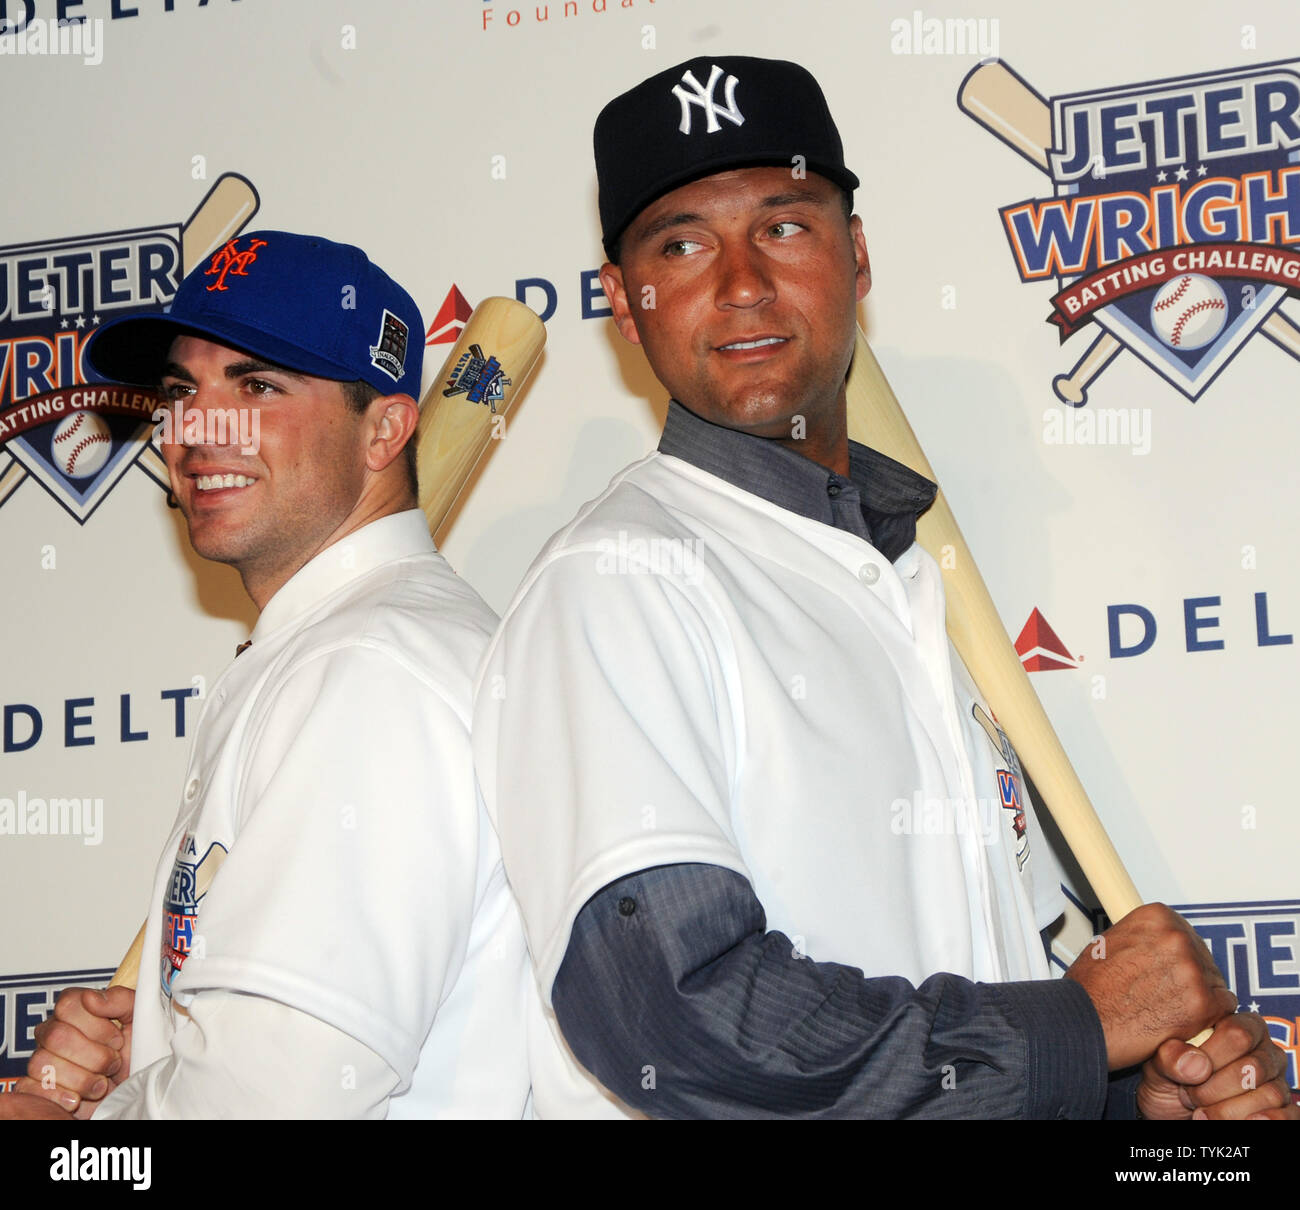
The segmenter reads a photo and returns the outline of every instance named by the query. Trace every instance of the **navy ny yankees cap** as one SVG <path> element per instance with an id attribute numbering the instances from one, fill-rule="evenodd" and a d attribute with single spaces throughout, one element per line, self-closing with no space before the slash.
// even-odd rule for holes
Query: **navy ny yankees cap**
<path id="1" fill-rule="evenodd" d="M 106 323 L 90 338 L 85 356 L 96 371 L 112 381 L 151 387 L 160 384 L 172 340 L 180 334 L 196 334 L 256 355 L 294 372 L 341 381 L 363 380 L 385 395 L 403 393 L 419 399 L 424 343 L 422 317 L 412 298 L 357 247 L 320 238 L 279 231 L 256 231 L 229 240 L 184 278 L 166 312 L 128 316 Z"/>
<path id="2" fill-rule="evenodd" d="M 802 166 L 825 177 L 851 193 L 860 180 L 844 166 L 842 142 L 819 85 L 806 69 L 787 61 L 731 56 L 696 58 L 655 75 L 604 106 L 595 125 L 594 142 L 603 244 L 611 258 L 625 229 L 646 206 L 672 189 L 724 169 L 765 165 Z"/>

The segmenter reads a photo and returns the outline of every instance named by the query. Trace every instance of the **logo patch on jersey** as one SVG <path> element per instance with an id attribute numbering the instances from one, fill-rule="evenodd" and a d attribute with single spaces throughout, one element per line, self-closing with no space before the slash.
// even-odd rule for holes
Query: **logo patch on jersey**
<path id="1" fill-rule="evenodd" d="M 385 309 L 383 313 L 378 344 L 369 348 L 371 363 L 395 381 L 401 381 L 409 336 L 409 326 L 397 316 Z"/>
<path id="2" fill-rule="evenodd" d="M 170 998 L 172 984 L 191 952 L 195 950 L 196 926 L 200 905 L 229 850 L 217 842 L 210 843 L 200 860 L 193 834 L 187 832 L 180 843 L 163 904 L 160 980 L 163 992 Z"/>
<path id="3" fill-rule="evenodd" d="M 1029 842 L 1022 796 L 1022 774 L 1017 756 L 1007 736 L 982 707 L 976 702 L 972 707 L 972 715 L 986 733 L 999 759 L 1005 763 L 1005 768 L 996 770 L 1001 807 L 1010 814 L 1010 824 L 1015 840 L 1015 853 L 1018 869 L 1022 869 L 1029 855 Z"/>
<path id="4" fill-rule="evenodd" d="M 1292 357 L 1300 358 L 1300 327 L 1279 308 L 1300 287 L 1300 60 L 1261 64 L 1045 98 L 1007 65 L 995 60 L 977 65 L 961 84 L 957 103 L 967 114 L 1046 174 L 1056 196 L 1031 198 L 1000 208 L 1003 227 L 1022 283 L 1057 281 L 1048 318 L 1062 341 L 1095 323 L 1089 347 L 1069 371 L 1056 377 L 1052 387 L 1060 401 L 1076 408 L 1087 403 L 1087 388 L 1125 348 L 1194 402 L 1254 335 L 1261 331 Z"/>
<path id="5" fill-rule="evenodd" d="M 449 376 L 447 386 L 442 392 L 445 398 L 464 393 L 470 403 L 487 403 L 494 414 L 498 403 L 504 398 L 505 388 L 511 385 L 512 380 L 504 375 L 503 368 L 495 355 L 485 354 L 480 345 L 472 343 L 469 351 L 461 355 Z"/>
<path id="6" fill-rule="evenodd" d="M 84 345 L 102 322 L 139 313 L 156 313 L 171 303 L 184 273 L 208 262 L 208 247 L 201 248 L 195 264 L 184 264 L 183 228 L 203 228 L 219 216 L 242 227 L 257 210 L 256 192 L 246 179 L 229 173 L 219 179 L 186 222 L 58 238 L 0 248 L 0 506 L 29 479 L 41 487 L 80 524 L 84 524 L 134 464 L 167 492 L 169 485 L 166 469 L 150 435 L 163 400 L 156 391 L 102 382 L 84 363 Z M 215 274 L 223 284 L 247 265 L 249 250 L 239 251 L 231 239 L 212 258 L 209 269 L 224 257 Z M 240 194 L 242 209 L 228 215 L 232 193 Z"/>

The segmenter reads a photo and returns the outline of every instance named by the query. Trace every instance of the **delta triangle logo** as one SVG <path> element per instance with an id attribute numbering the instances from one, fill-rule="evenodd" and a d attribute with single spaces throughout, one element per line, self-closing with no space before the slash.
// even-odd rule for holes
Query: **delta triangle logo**
<path id="1" fill-rule="evenodd" d="M 1035 606 L 1015 643 L 1015 648 L 1028 672 L 1076 668 L 1079 662 L 1068 650 L 1037 608 Z"/>
<path id="2" fill-rule="evenodd" d="M 426 333 L 426 346 L 457 342 L 465 324 L 471 316 L 473 308 L 454 283 L 446 295 Z"/>

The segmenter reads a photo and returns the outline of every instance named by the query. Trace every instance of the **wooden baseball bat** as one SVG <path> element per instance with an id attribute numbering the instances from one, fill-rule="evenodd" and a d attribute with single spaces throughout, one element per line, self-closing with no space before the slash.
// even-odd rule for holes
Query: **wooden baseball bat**
<path id="1" fill-rule="evenodd" d="M 416 435 L 420 505 L 428 519 L 431 534 L 437 534 L 492 439 L 504 431 L 498 417 L 504 418 L 540 355 L 547 336 L 542 321 L 529 307 L 513 299 L 497 297 L 485 299 L 475 308 L 439 374 L 425 394 Z M 141 927 L 108 986 L 136 987 L 147 921 Z"/>
<path id="2" fill-rule="evenodd" d="M 940 486 L 933 505 L 917 522 L 917 540 L 944 570 L 947 629 L 951 641 L 1023 763 L 1084 874 L 1110 919 L 1117 922 L 1144 902 L 1117 853 L 1036 694 Z M 860 329 L 847 389 L 849 435 L 853 440 L 868 444 L 937 483 L 937 477 Z M 1197 1046 L 1212 1032 L 1206 1029 L 1190 1041 Z"/>
<path id="3" fill-rule="evenodd" d="M 1050 723 L 1000 617 L 941 487 L 933 505 L 918 521 L 917 540 L 944 569 L 948 635 L 1034 781 L 1072 851 L 1110 918 L 1117 921 L 1143 902 L 1099 820 Z M 847 391 L 849 435 L 936 481 L 934 472 L 860 329 Z"/>

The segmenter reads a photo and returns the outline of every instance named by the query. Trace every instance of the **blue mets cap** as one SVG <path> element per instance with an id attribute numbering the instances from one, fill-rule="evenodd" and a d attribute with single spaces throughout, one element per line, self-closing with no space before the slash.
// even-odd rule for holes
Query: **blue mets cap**
<path id="1" fill-rule="evenodd" d="M 185 277 L 166 311 L 128 316 L 104 324 L 89 340 L 85 354 L 95 370 L 112 381 L 154 387 L 161 381 L 172 341 L 180 334 L 196 334 L 256 355 L 295 372 L 341 381 L 363 380 L 384 394 L 404 393 L 419 399 L 424 342 L 422 319 L 414 300 L 358 248 L 317 237 L 277 231 L 256 231 L 229 240 Z"/>
<path id="2" fill-rule="evenodd" d="M 845 167 L 842 142 L 819 84 L 805 68 L 791 62 L 736 56 L 696 58 L 660 72 L 607 104 L 595 123 L 594 142 L 603 241 L 607 254 L 612 257 L 622 234 L 635 217 L 656 199 L 689 182 L 729 169 L 768 165 L 802 165 L 852 193 L 860 180 Z"/>

